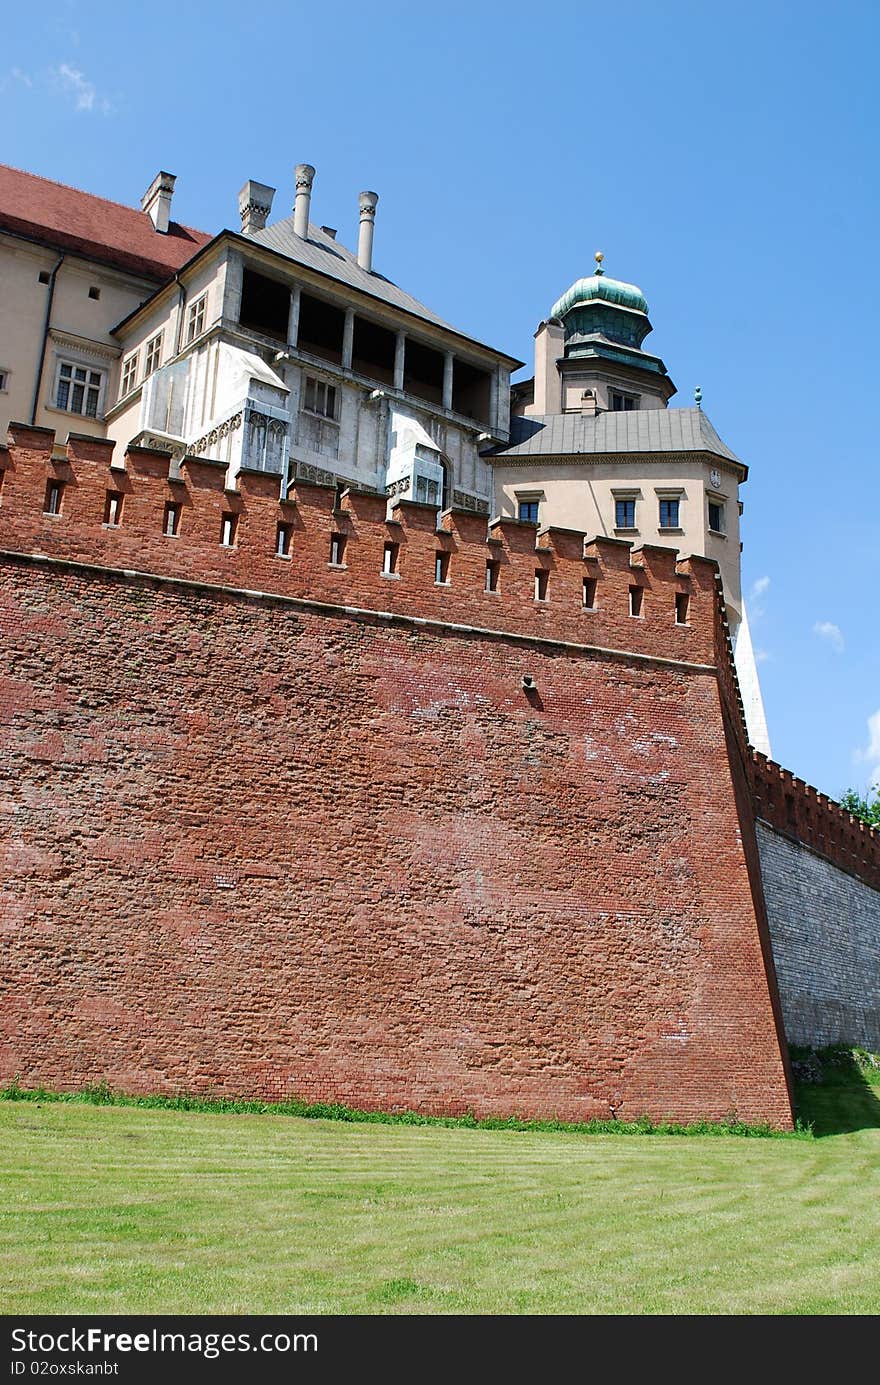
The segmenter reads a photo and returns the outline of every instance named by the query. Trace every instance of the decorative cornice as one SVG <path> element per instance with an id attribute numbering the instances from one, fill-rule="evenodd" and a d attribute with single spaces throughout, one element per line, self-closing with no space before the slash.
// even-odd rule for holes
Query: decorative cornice
<path id="1" fill-rule="evenodd" d="M 491 465 L 531 468 L 555 465 L 572 465 L 587 466 L 611 464 L 628 465 L 635 463 L 653 466 L 688 463 L 698 463 L 739 474 L 746 470 L 715 453 L 704 451 L 676 453 L 672 452 L 654 453 L 565 453 L 549 455 L 540 454 L 507 456 L 503 453 L 484 452 L 480 455 Z"/>
<path id="2" fill-rule="evenodd" d="M 110 344 L 98 343 L 90 339 L 83 338 L 71 333 L 65 333 L 51 327 L 48 334 L 54 343 L 69 350 L 74 350 L 84 354 L 111 361 L 118 359 L 121 354 L 121 349 Z"/>

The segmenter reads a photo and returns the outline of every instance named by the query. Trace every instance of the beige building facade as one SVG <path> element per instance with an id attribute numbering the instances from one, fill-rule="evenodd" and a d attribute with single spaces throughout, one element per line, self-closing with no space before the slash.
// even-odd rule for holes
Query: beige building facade
<path id="1" fill-rule="evenodd" d="M 667 402 L 676 391 L 662 360 L 643 349 L 650 327 L 647 303 L 639 287 L 606 277 L 599 254 L 595 274 L 577 281 L 562 295 L 536 333 L 534 377 L 513 385 L 510 442 L 492 448 L 494 513 L 545 528 L 556 526 L 643 544 L 659 544 L 716 559 L 721 574 L 750 736 L 755 747 L 769 754 L 770 744 L 742 593 L 739 486 L 747 479 L 747 468 L 719 436 L 701 406 L 698 390 L 694 408 L 670 409 Z"/>
<path id="2" fill-rule="evenodd" d="M 113 329 L 189 258 L 208 237 L 170 221 L 174 176 L 162 173 L 154 179 L 139 208 L 128 207 L 0 165 L 0 434 L 12 419 L 52 429 L 63 438 L 69 430 L 93 436 L 106 436 L 106 417 L 115 397 L 120 351 Z"/>

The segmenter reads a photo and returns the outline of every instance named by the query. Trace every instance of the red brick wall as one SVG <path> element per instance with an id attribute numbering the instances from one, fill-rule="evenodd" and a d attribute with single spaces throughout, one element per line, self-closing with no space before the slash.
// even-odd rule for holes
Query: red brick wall
<path id="1" fill-rule="evenodd" d="M 8 456 L 0 506 L 4 861 L 4 985 L 0 1077 L 69 1088 L 104 1078 L 118 1089 L 296 1095 L 369 1107 L 566 1117 L 739 1117 L 789 1125 L 791 1113 L 748 852 L 715 664 L 718 633 L 713 565 L 602 542 L 584 557 L 580 535 L 543 534 L 505 523 L 486 544 L 484 522 L 453 514 L 439 539 L 431 512 L 406 504 L 391 525 L 376 497 L 351 495 L 334 515 L 332 493 L 309 487 L 280 507 L 268 478 L 247 476 L 231 497 L 218 468 L 195 462 L 172 484 L 162 457 L 135 452 L 111 482 L 106 444 L 76 444 L 58 472 L 68 481 L 60 518 L 43 517 L 48 441 L 23 429 Z M 164 499 L 181 496 L 185 515 L 178 540 L 160 535 Z M 100 527 L 107 486 L 126 491 L 122 528 Z M 292 560 L 272 558 L 278 518 L 295 525 Z M 331 530 L 349 535 L 345 571 L 327 568 Z M 239 512 L 238 547 L 218 548 L 223 511 Z M 400 543 L 400 578 L 379 576 L 384 542 Z M 450 587 L 434 587 L 434 553 L 451 551 Z M 598 578 L 598 611 L 580 610 L 583 574 Z M 485 561 L 502 561 L 499 594 L 484 593 Z M 645 585 L 644 619 L 628 616 L 628 587 Z M 674 593 L 690 591 L 689 626 L 674 625 Z M 534 603 L 534 571 L 548 565 L 548 603 Z M 252 594 L 186 585 L 189 580 L 250 589 Z"/>
<path id="2" fill-rule="evenodd" d="M 840 805 L 759 752 L 753 752 L 751 770 L 756 813 L 778 831 L 808 846 L 843 870 L 858 877 L 875 889 L 880 889 L 880 833 L 845 810 Z"/>

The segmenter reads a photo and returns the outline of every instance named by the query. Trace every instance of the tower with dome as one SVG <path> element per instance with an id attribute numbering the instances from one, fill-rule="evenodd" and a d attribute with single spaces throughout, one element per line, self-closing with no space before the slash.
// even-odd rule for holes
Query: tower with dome
<path id="1" fill-rule="evenodd" d="M 511 386 L 511 440 L 492 449 L 495 509 L 500 515 L 539 525 L 575 529 L 636 544 L 667 546 L 715 559 L 720 567 L 750 739 L 756 749 L 770 754 L 770 744 L 741 585 L 740 486 L 747 480 L 748 468 L 718 434 L 704 410 L 698 387 L 691 407 L 668 407 L 677 390 L 662 359 L 644 348 L 651 326 L 646 298 L 639 286 L 612 278 L 604 272 L 604 254 L 597 252 L 594 273 L 578 279 L 559 297 L 535 333 L 534 376 Z"/>

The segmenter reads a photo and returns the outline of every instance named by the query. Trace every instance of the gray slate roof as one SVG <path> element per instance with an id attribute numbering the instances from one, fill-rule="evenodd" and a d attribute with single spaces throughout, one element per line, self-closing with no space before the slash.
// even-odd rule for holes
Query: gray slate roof
<path id="1" fill-rule="evenodd" d="M 706 414 L 698 408 L 676 409 L 652 409 L 601 413 L 593 417 L 577 414 L 544 415 L 511 418 L 510 444 L 492 449 L 491 455 L 498 459 L 620 453 L 707 452 L 741 465 L 740 459 L 722 442 Z"/>
<path id="2" fill-rule="evenodd" d="M 464 336 L 417 300 L 375 271 L 367 271 L 360 267 L 354 254 L 319 227 L 310 223 L 307 240 L 294 234 L 292 216 L 267 226 L 247 238 L 310 268 L 380 299 L 425 321 Z"/>

